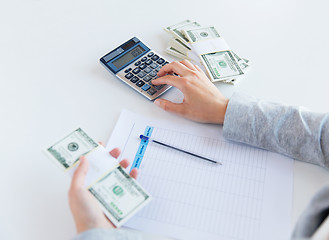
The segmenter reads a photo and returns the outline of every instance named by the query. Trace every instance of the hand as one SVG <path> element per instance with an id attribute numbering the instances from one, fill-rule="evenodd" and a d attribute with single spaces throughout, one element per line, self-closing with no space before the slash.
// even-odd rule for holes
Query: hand
<path id="1" fill-rule="evenodd" d="M 96 199 L 92 195 L 84 186 L 85 177 L 87 173 L 88 169 L 88 161 L 83 155 L 80 159 L 80 163 L 73 176 L 69 193 L 69 203 L 70 207 L 76 226 L 77 232 L 78 234 L 87 230 L 94 228 L 116 228 L 107 218 L 103 213 Z M 110 153 L 113 157 L 117 158 L 120 154 L 120 150 L 118 148 L 114 148 Z M 120 162 L 121 167 L 127 168 L 129 165 L 129 161 L 125 159 Z M 136 179 L 138 173 L 136 167 L 131 171 L 130 175 Z"/>
<path id="2" fill-rule="evenodd" d="M 182 103 L 174 103 L 164 99 L 157 99 L 154 103 L 167 111 L 175 113 L 192 120 L 200 122 L 223 124 L 226 110 L 229 100 L 223 96 L 220 92 L 197 65 L 194 65 L 186 60 L 179 62 L 175 61 L 162 67 L 158 74 L 159 77 L 151 82 L 155 85 L 167 84 L 176 87 L 184 94 L 184 99 Z M 168 75 L 167 74 L 177 73 L 180 76 Z"/>

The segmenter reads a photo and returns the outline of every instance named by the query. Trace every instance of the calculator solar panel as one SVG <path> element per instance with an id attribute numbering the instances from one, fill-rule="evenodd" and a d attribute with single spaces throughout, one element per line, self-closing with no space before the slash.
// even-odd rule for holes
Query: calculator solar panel
<path id="1" fill-rule="evenodd" d="M 157 73 L 161 68 L 163 66 L 169 63 L 165 59 L 142 43 L 138 38 L 134 37 L 101 58 L 100 61 L 105 67 L 107 69 L 121 80 L 140 93 L 144 96 L 151 100 L 155 99 L 171 88 L 169 85 L 160 85 L 156 86 L 151 83 L 151 80 L 157 78 Z"/>

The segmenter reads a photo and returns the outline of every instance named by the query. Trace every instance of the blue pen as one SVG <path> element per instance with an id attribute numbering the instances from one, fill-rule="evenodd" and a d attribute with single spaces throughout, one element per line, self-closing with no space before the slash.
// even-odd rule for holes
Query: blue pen
<path id="1" fill-rule="evenodd" d="M 223 164 L 219 162 L 217 162 L 215 161 L 205 157 L 183 150 L 173 146 L 160 142 L 156 140 L 152 139 L 149 137 L 142 135 L 140 135 L 140 139 L 145 140 L 151 141 L 160 145 L 173 149 L 180 151 L 185 153 L 202 159 L 213 163 L 217 163 L 221 165 Z"/>

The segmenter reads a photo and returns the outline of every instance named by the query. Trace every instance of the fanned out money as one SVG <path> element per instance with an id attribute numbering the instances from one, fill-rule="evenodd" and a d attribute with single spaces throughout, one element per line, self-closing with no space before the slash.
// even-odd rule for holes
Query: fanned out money
<path id="1" fill-rule="evenodd" d="M 165 31 L 169 33 L 172 37 L 169 42 L 169 47 L 165 50 L 169 54 L 180 59 L 185 59 L 189 60 L 195 64 L 197 64 L 206 71 L 210 79 L 214 82 L 218 81 L 231 84 L 235 84 L 236 80 L 241 76 L 243 76 L 250 67 L 250 60 L 241 57 L 231 50 L 227 43 L 219 33 L 214 26 L 202 26 L 198 22 L 187 20 L 164 28 Z"/>
<path id="2" fill-rule="evenodd" d="M 105 149 L 90 137 L 80 127 L 54 144 L 45 149 L 45 154 L 57 165 L 72 177 L 78 165 L 80 156 L 86 155 L 89 165 L 88 171 L 85 180 L 85 188 L 96 198 L 105 214 L 115 226 L 119 227 L 123 224 L 148 203 L 150 202 L 151 196 L 132 178 L 123 170 L 116 159 L 111 156 Z"/>

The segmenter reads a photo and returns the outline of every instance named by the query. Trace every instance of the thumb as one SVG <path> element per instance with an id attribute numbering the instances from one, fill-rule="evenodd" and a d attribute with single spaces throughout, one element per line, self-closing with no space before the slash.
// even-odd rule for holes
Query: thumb
<path id="1" fill-rule="evenodd" d="M 80 187 L 84 185 L 85 177 L 87 173 L 88 169 L 88 162 L 85 156 L 81 156 L 83 157 L 80 157 L 80 161 L 79 165 L 74 173 L 73 177 L 72 178 L 71 188 Z"/>
<path id="2" fill-rule="evenodd" d="M 182 114 L 184 109 L 184 105 L 183 107 L 182 103 L 174 103 L 170 101 L 163 99 L 157 99 L 154 101 L 154 105 L 155 104 L 166 111 L 175 113 L 180 114 Z"/>

